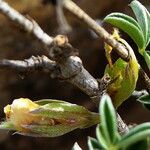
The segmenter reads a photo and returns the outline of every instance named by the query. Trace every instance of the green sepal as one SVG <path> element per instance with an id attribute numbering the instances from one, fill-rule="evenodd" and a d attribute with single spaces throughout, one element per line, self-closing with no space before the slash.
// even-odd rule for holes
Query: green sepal
<path id="1" fill-rule="evenodd" d="M 0 126 L 0 130 L 14 130 L 15 131 L 16 130 L 14 126 L 11 122 L 1 122 Z"/>
<path id="2" fill-rule="evenodd" d="M 57 100 L 52 100 L 52 99 L 50 100 L 42 100 L 42 104 L 45 104 L 43 105 L 42 105 L 38 108 L 30 112 L 32 114 L 44 117 L 53 118 L 59 120 L 70 120 L 75 121 L 78 125 L 79 128 L 86 128 L 99 123 L 99 114 L 92 112 L 88 111 L 87 109 L 82 106 L 76 105 L 77 104 L 72 104 L 70 103 Z M 40 101 L 36 102 L 36 103 L 40 104 Z"/>
<path id="3" fill-rule="evenodd" d="M 111 67 L 108 65 L 107 65 L 105 70 L 105 74 L 107 73 L 110 77 L 112 79 L 113 83 L 108 86 L 107 91 L 111 97 L 111 95 L 113 95 L 112 98 L 113 103 L 115 107 L 116 108 L 120 106 L 133 92 L 135 89 L 138 77 L 138 65 L 136 60 L 135 62 L 132 58 L 129 62 L 129 63 L 126 62 L 120 58 L 113 64 L 113 67 Z"/>

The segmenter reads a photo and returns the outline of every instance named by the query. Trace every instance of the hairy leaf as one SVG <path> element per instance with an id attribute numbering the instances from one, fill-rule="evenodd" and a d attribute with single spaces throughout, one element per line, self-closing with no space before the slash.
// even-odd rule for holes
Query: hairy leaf
<path id="1" fill-rule="evenodd" d="M 140 102 L 144 104 L 150 104 L 150 95 L 143 95 L 145 96 L 141 96 L 138 100 Z"/>
<path id="2" fill-rule="evenodd" d="M 104 135 L 106 139 L 105 139 L 107 142 L 108 143 L 110 142 L 111 144 L 115 144 L 113 143 L 115 142 L 117 137 L 116 136 L 117 130 L 115 109 L 114 108 L 110 98 L 108 95 L 104 95 L 101 100 L 100 109 L 101 119 L 101 123 L 102 129 L 104 133 Z"/>
<path id="3" fill-rule="evenodd" d="M 134 144 L 149 137 L 150 137 L 150 123 L 145 123 L 141 124 L 134 128 L 130 130 L 130 132 L 123 136 L 119 143 L 118 143 L 117 147 L 120 148 L 125 147 L 125 148 L 132 145 L 133 144 Z"/>
<path id="4" fill-rule="evenodd" d="M 126 150 L 147 150 L 148 148 L 148 144 L 147 139 L 139 141 L 138 142 L 128 147 Z"/>
<path id="5" fill-rule="evenodd" d="M 82 150 L 78 144 L 77 142 L 73 145 L 72 150 Z"/>
<path id="6" fill-rule="evenodd" d="M 150 71 L 150 51 L 145 51 L 144 54 L 144 58 L 149 69 Z"/>
<path id="7" fill-rule="evenodd" d="M 141 96 L 138 100 L 139 102 L 143 103 L 143 104 L 145 107 L 146 108 L 149 110 L 150 110 L 150 95 L 143 95 L 145 96 Z"/>
<path id="8" fill-rule="evenodd" d="M 150 104 L 144 104 L 144 107 L 148 110 L 150 111 Z"/>
<path id="9" fill-rule="evenodd" d="M 93 138 L 89 137 L 88 140 L 88 144 L 89 150 L 103 150 L 103 147 L 101 147 L 97 140 Z"/>
<path id="10" fill-rule="evenodd" d="M 144 37 L 146 42 L 146 46 L 148 45 L 150 38 L 150 15 L 146 8 L 138 1 L 137 0 L 133 0 L 130 5 L 135 15 L 139 25 L 140 25 L 141 28 L 143 32 Z"/>
<path id="11" fill-rule="evenodd" d="M 141 29 L 137 22 L 131 17 L 121 13 L 112 13 L 110 14 L 104 18 L 104 21 L 109 23 L 121 29 L 125 32 L 132 38 L 139 48 L 141 50 L 143 50 L 145 46 L 145 40 Z"/>
<path id="12" fill-rule="evenodd" d="M 100 142 L 101 147 L 104 147 L 102 148 L 107 149 L 110 143 L 111 142 L 107 142 L 107 141 L 104 130 L 102 127 L 101 123 L 100 125 L 97 126 L 96 131 L 96 136 L 98 140 L 99 144 Z"/>

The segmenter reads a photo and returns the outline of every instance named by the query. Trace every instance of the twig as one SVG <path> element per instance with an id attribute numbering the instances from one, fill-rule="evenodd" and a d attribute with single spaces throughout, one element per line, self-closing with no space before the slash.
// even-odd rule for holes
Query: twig
<path id="1" fill-rule="evenodd" d="M 128 56 L 128 50 L 120 43 L 113 38 L 112 37 L 106 30 L 99 25 L 89 16 L 80 8 L 73 2 L 70 0 L 63 0 L 63 6 L 77 17 L 87 24 L 92 30 L 108 44 L 112 46 L 117 53 L 118 53 L 120 57 L 126 61 L 128 61 L 129 57 Z M 150 93 L 150 80 L 146 73 L 145 73 L 143 69 L 142 70 L 140 69 L 141 74 L 143 77 L 148 93 Z M 142 67 L 139 64 L 140 68 Z M 130 48 L 132 49 L 131 46 Z"/>
<path id="2" fill-rule="evenodd" d="M 55 37 L 52 44 L 52 47 L 49 54 L 52 59 L 53 59 L 59 64 L 61 72 L 63 79 L 69 82 L 70 82 L 78 87 L 88 95 L 91 97 L 92 96 L 97 95 L 97 93 L 99 90 L 99 84 L 96 79 L 92 77 L 89 73 L 83 66 L 81 59 L 77 56 L 78 54 L 76 49 L 70 45 L 67 37 L 62 35 L 59 35 Z"/>
<path id="3" fill-rule="evenodd" d="M 150 78 L 148 76 L 140 66 L 140 74 L 143 79 L 144 82 L 146 87 L 145 88 L 150 95 Z"/>
<path id="4" fill-rule="evenodd" d="M 73 50 L 74 52 L 74 48 L 68 43 L 68 39 L 64 36 L 59 36 L 61 35 L 54 37 L 53 47 L 51 50 L 51 52 L 55 51 L 53 52 L 55 53 L 51 53 L 52 57 L 57 58 L 56 61 L 57 62 L 59 63 L 62 75 L 65 78 L 70 82 L 78 87 L 88 95 L 89 95 L 96 105 L 98 107 L 102 95 L 105 93 L 106 89 L 110 82 L 110 79 L 107 74 L 99 81 L 98 81 L 91 76 L 86 70 L 83 66 L 80 58 L 76 56 L 69 56 L 68 52 L 70 51 L 71 54 Z M 127 133 L 129 129 L 128 128 L 128 127 L 124 122 L 118 114 L 117 116 L 118 128 L 121 133 Z M 64 56 L 64 59 L 61 60 L 61 63 L 58 58 L 60 56 L 62 49 L 64 52 L 64 48 L 65 49 L 69 49 L 69 51 L 68 50 L 65 50 L 66 51 L 68 55 L 67 56 L 69 57 Z M 61 56 L 62 58 L 62 55 Z"/>
<path id="5" fill-rule="evenodd" d="M 49 45 L 50 45 L 53 40 L 53 38 L 51 37 L 43 31 L 40 27 L 35 21 L 31 20 L 30 20 L 26 18 L 17 11 L 10 6 L 5 2 L 2 0 L 0 0 L 0 12 L 10 19 L 12 21 L 16 23 L 21 27 L 25 29 L 26 31 L 31 33 L 44 44 L 48 46 Z"/>
<path id="6" fill-rule="evenodd" d="M 87 94 L 91 97 L 96 97 L 97 101 L 100 101 L 100 97 L 102 91 L 102 93 L 107 89 L 99 89 L 102 87 L 106 87 L 100 85 L 95 78 L 92 77 L 87 70 L 83 67 L 81 59 L 76 55 L 73 55 L 74 51 L 74 49 L 68 42 L 67 38 L 63 36 L 58 36 L 54 39 L 45 33 L 43 31 L 36 23 L 24 17 L 15 10 L 8 5 L 7 3 L 0 0 L 0 12 L 4 14 L 6 16 L 11 20 L 19 25 L 24 28 L 27 32 L 31 32 L 36 38 L 40 40 L 40 42 L 48 46 L 49 48 L 50 44 L 52 47 L 50 52 L 50 56 L 54 59 L 59 66 L 62 77 L 69 82 L 78 87 Z M 106 42 L 112 46 L 117 49 L 121 57 L 125 59 L 127 58 L 127 52 L 125 48 L 115 40 L 111 38 L 109 34 L 102 28 L 101 27 L 99 31 L 99 26 L 95 26 L 95 30 L 94 30 L 97 34 L 102 36 L 105 41 Z M 118 122 L 121 122 L 121 118 L 118 118 Z M 66 0 L 63 2 L 72 2 Z M 121 129 L 119 125 L 119 130 L 123 130 Z M 94 25 L 94 23 L 96 22 L 92 21 Z M 121 124 L 124 126 L 126 125 Z M 107 81 L 106 84 L 108 84 Z M 79 11 L 78 14 L 80 13 Z"/>
<path id="7" fill-rule="evenodd" d="M 116 51 L 122 59 L 127 60 L 128 60 L 128 54 L 127 50 L 123 45 L 118 42 L 103 28 L 99 25 L 89 16 L 80 8 L 73 2 L 70 0 L 63 0 L 63 6 L 76 16 L 88 25 L 92 30 L 108 44 L 112 46 Z"/>
<path id="8" fill-rule="evenodd" d="M 57 16 L 57 20 L 59 27 L 58 31 L 62 34 L 66 34 L 70 32 L 71 32 L 72 28 L 71 27 L 68 23 L 64 14 L 63 9 L 62 0 L 57 0 L 56 11 Z"/>
<path id="9" fill-rule="evenodd" d="M 34 57 L 36 56 L 33 56 L 28 59 L 22 60 L 8 60 L 6 59 L 0 60 L 0 68 L 6 69 L 10 69 L 14 71 L 16 71 L 20 73 L 30 73 L 36 71 L 41 71 L 50 73 L 51 77 L 54 78 L 59 77 L 60 74 L 58 65 L 53 61 L 52 61 L 48 58 L 45 56 L 39 57 L 41 56 Z"/>
<path id="10" fill-rule="evenodd" d="M 118 128 L 121 135 L 125 134 L 129 132 L 129 128 L 126 124 L 122 119 L 118 113 L 117 112 L 117 116 Z"/>

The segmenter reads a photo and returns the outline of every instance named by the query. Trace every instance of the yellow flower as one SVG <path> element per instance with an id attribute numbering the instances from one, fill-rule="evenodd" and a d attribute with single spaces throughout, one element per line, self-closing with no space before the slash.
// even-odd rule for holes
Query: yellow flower
<path id="1" fill-rule="evenodd" d="M 4 107 L 4 112 L 6 115 L 6 119 L 7 121 L 12 123 L 17 130 L 21 130 L 22 132 L 23 128 L 21 125 L 30 124 L 34 121 L 34 122 L 38 119 L 40 118 L 30 113 L 29 112 L 37 108 L 39 108 L 39 105 L 26 98 L 21 98 L 19 99 L 14 100 L 12 104 L 10 105 L 6 105 L 8 106 Z"/>
<path id="2" fill-rule="evenodd" d="M 0 125 L 0 129 L 17 131 L 18 134 L 26 135 L 31 136 L 53 137 L 59 136 L 67 133 L 78 128 L 86 128 L 95 124 L 99 123 L 99 114 L 95 113 L 89 111 L 85 108 L 84 107 L 69 103 L 64 101 L 48 99 L 32 102 L 32 101 L 26 98 L 21 98 L 13 101 L 12 105 L 8 105 L 4 108 L 4 112 L 6 115 L 6 121 L 2 122 Z"/>

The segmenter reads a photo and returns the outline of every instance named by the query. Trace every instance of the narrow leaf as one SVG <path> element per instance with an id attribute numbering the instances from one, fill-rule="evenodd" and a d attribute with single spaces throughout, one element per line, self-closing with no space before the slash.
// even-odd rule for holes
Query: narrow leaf
<path id="1" fill-rule="evenodd" d="M 131 136 L 139 132 L 140 132 L 150 129 L 150 123 L 148 122 L 146 123 L 144 123 L 139 125 L 134 128 L 131 129 L 129 133 L 122 137 L 124 138 L 121 139 L 126 139 Z"/>
<path id="2" fill-rule="evenodd" d="M 103 150 L 103 149 L 100 145 L 96 139 L 89 137 L 88 140 L 88 144 L 89 150 Z"/>
<path id="3" fill-rule="evenodd" d="M 104 131 L 101 125 L 98 125 L 96 129 L 96 137 L 97 137 L 99 144 L 100 142 L 101 147 L 104 147 L 102 148 L 107 149 L 110 143 L 107 143 Z"/>
<path id="4" fill-rule="evenodd" d="M 72 150 L 82 150 L 78 144 L 77 142 L 73 145 Z"/>
<path id="5" fill-rule="evenodd" d="M 144 58 L 149 69 L 150 71 L 150 51 L 145 51 L 144 54 Z"/>
<path id="6" fill-rule="evenodd" d="M 141 96 L 138 100 L 140 102 L 144 104 L 150 104 L 150 95 L 145 95 Z"/>
<path id="7" fill-rule="evenodd" d="M 150 104 L 144 104 L 144 107 L 148 110 L 150 111 Z"/>
<path id="8" fill-rule="evenodd" d="M 117 146 L 119 148 L 125 147 L 125 148 L 131 145 L 136 143 L 137 142 L 145 139 L 149 137 L 150 137 L 150 123 L 144 123 L 130 130 L 130 132 L 128 134 L 124 135 L 120 141 Z"/>
<path id="9" fill-rule="evenodd" d="M 104 18 L 104 21 L 109 23 L 121 29 L 125 32 L 132 38 L 139 48 L 141 50 L 143 50 L 145 46 L 145 42 L 143 34 L 141 29 L 137 22 L 131 17 L 127 15 L 120 13 L 112 13 L 110 14 Z"/>
<path id="10" fill-rule="evenodd" d="M 142 103 L 144 107 L 148 110 L 150 110 L 150 95 L 144 95 L 142 96 L 137 100 Z"/>
<path id="11" fill-rule="evenodd" d="M 42 105 L 38 108 L 30 112 L 32 114 L 44 117 L 52 118 L 57 119 L 61 119 L 59 120 L 66 119 L 64 120 L 68 119 L 69 121 L 69 119 L 78 123 L 79 124 L 80 124 L 79 128 L 86 128 L 95 124 L 99 123 L 99 114 L 88 111 L 87 109 L 82 106 L 76 105 L 77 104 L 72 104 L 67 102 L 56 100 L 50 100 L 50 102 L 47 101 L 49 100 L 43 100 L 42 102 L 38 101 L 38 104 L 45 104 L 43 105 Z"/>
<path id="12" fill-rule="evenodd" d="M 138 142 L 128 147 L 126 150 L 147 150 L 148 148 L 148 144 L 147 139 L 139 141 Z"/>
<path id="13" fill-rule="evenodd" d="M 110 97 L 108 95 L 104 95 L 101 100 L 100 109 L 101 119 L 101 123 L 102 129 L 104 133 L 104 135 L 108 144 L 110 142 L 111 144 L 115 144 L 113 143 L 115 142 L 117 137 L 116 136 L 118 132 L 117 133 L 116 117 L 115 110 L 111 101 Z"/>
<path id="14" fill-rule="evenodd" d="M 150 28 L 149 30 L 150 24 L 150 17 L 149 13 L 145 7 L 138 1 L 137 0 L 133 0 L 130 5 L 133 11 L 140 26 L 143 32 L 143 33 L 146 43 L 147 46 L 149 41 L 150 35 Z"/>

